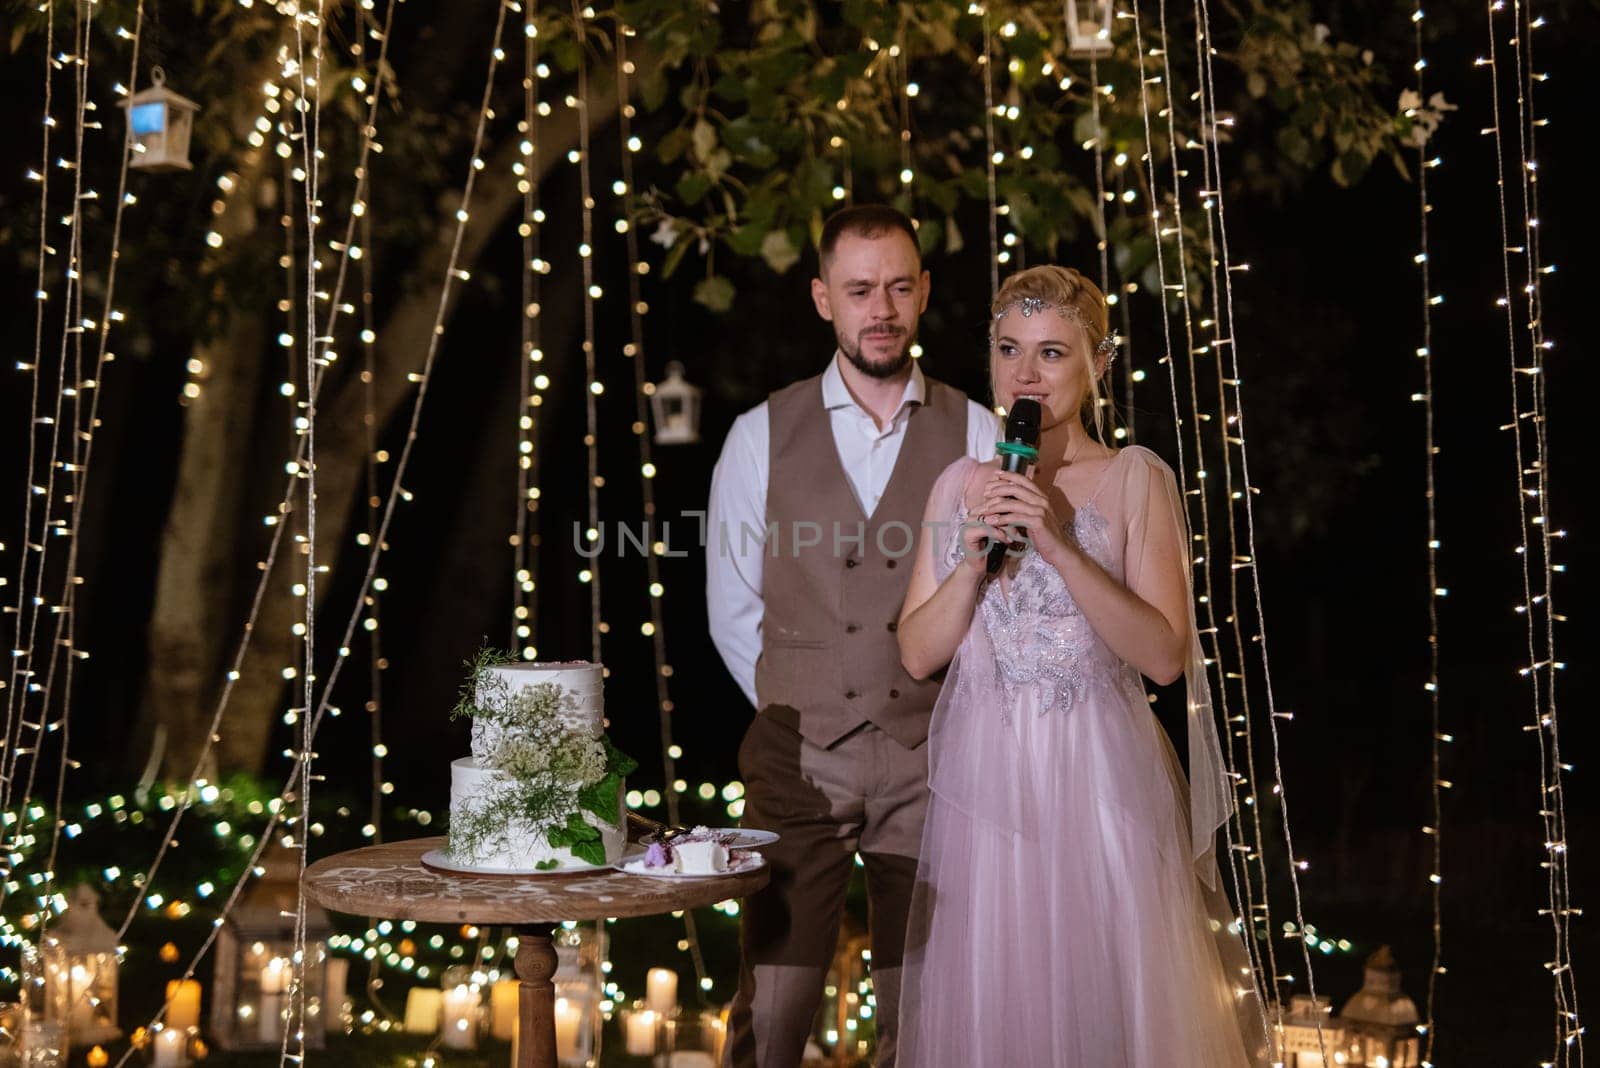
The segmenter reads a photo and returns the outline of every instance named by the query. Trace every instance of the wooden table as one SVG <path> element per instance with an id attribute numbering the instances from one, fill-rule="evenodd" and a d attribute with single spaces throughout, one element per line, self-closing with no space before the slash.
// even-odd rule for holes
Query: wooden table
<path id="1" fill-rule="evenodd" d="M 556 1068 L 553 977 L 558 960 L 550 935 L 560 921 L 653 915 L 745 897 L 767 884 L 770 868 L 739 874 L 680 880 L 658 879 L 605 870 L 559 875 L 519 876 L 482 876 L 449 874 L 422 867 L 420 857 L 429 850 L 444 847 L 445 838 L 435 837 L 370 846 L 319 860 L 307 868 L 303 880 L 307 899 L 327 909 L 357 915 L 440 923 L 514 926 L 520 939 L 514 965 L 519 981 L 519 1037 L 516 1068 Z"/>

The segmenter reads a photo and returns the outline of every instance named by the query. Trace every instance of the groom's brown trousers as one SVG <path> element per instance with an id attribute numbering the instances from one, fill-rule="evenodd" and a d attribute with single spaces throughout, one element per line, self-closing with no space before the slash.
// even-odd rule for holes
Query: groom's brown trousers
<path id="1" fill-rule="evenodd" d="M 727 1063 L 740 1068 L 792 1068 L 798 1064 L 820 1003 L 824 982 L 837 945 L 847 886 L 859 854 L 866 873 L 870 914 L 871 964 L 879 1064 L 893 1064 L 905 928 L 927 800 L 925 743 L 909 750 L 869 723 L 828 750 L 815 745 L 766 715 L 756 716 L 740 749 L 740 769 L 747 789 L 743 825 L 778 831 L 781 841 L 762 850 L 772 867 L 771 883 L 744 903 L 743 972 L 730 1020 Z"/>

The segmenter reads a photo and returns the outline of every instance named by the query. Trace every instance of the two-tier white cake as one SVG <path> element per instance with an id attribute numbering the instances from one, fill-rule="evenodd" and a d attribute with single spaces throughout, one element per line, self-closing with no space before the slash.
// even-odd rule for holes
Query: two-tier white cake
<path id="1" fill-rule="evenodd" d="M 453 760 L 448 853 L 454 862 L 475 868 L 511 871 L 546 871 L 612 864 L 621 856 L 626 841 L 621 777 L 635 765 L 604 738 L 603 668 L 588 662 L 498 663 L 479 660 L 456 713 L 472 715 L 471 756 Z"/>

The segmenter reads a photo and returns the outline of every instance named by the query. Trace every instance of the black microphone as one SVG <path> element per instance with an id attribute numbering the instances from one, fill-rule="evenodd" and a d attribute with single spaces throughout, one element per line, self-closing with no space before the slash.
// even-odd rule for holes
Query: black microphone
<path id="1" fill-rule="evenodd" d="M 1038 459 L 1037 445 L 1042 408 L 1036 399 L 1023 397 L 1016 400 L 1008 413 L 1005 429 L 1005 440 L 997 444 L 1002 470 L 1015 473 L 1021 472 Z M 986 568 L 987 574 L 994 575 L 1000 571 L 1009 547 L 1006 543 L 996 540 L 990 548 Z"/>

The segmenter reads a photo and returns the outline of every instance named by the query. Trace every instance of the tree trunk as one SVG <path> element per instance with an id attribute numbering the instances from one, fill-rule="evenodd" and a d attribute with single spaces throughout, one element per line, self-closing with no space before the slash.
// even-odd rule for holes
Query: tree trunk
<path id="1" fill-rule="evenodd" d="M 179 486 L 168 527 L 150 649 L 145 716 L 168 737 L 164 763 L 167 774 L 187 776 L 204 741 L 204 726 L 214 711 L 214 700 L 200 701 L 200 695 L 220 693 L 220 680 L 207 680 L 204 673 L 215 660 L 202 654 L 213 633 L 219 636 L 226 661 L 240 635 L 231 619 L 204 623 L 201 551 L 218 525 L 231 531 L 233 515 L 216 515 L 215 488 L 224 475 L 243 468 L 240 457 L 214 455 L 210 443 L 222 437 L 229 414 L 228 398 L 219 391 L 214 404 L 191 412 L 192 430 L 187 427 Z M 287 588 L 304 566 L 303 555 L 289 542 L 278 555 L 220 733 L 215 759 L 222 768 L 258 771 L 263 764 L 284 691 L 283 666 L 296 663 L 299 639 L 291 632 L 302 608 Z M 318 406 L 316 426 L 317 561 L 334 563 L 352 542 L 349 528 L 364 494 L 365 439 L 363 386 L 357 375 L 330 377 Z M 374 415 L 379 428 L 388 424 L 417 388 L 410 376 L 423 371 L 456 225 L 453 203 L 440 208 L 440 232 L 412 275 L 418 284 L 403 297 L 381 325 L 375 358 Z M 513 139 L 479 173 L 457 267 L 469 270 L 521 199 L 511 167 L 519 154 Z M 531 179 L 538 181 L 578 143 L 577 111 L 563 108 L 544 124 Z M 319 649 L 328 650 L 340 641 L 351 606 L 340 604 L 318 614 Z M 608 122 L 615 109 L 614 87 L 602 84 L 591 95 L 590 113 Z M 226 565 L 252 585 L 261 573 L 245 570 L 236 555 Z M 348 563 L 365 570 L 367 550 L 358 548 Z M 331 578 L 318 576 L 319 609 Z M 448 322 L 456 301 L 452 298 L 443 321 Z"/>
<path id="2" fill-rule="evenodd" d="M 218 672 L 231 626 L 226 616 L 238 567 L 235 543 L 237 514 L 244 496 L 238 472 L 246 470 L 253 445 L 250 421 L 239 416 L 254 411 L 265 361 L 267 324 L 260 309 L 236 312 L 223 335 L 195 351 L 208 370 L 198 396 L 189 400 L 183 427 L 178 477 L 162 537 L 155 596 L 151 614 L 139 738 L 148 739 L 168 775 L 187 779 L 204 744 L 218 691 Z M 228 241 L 246 240 L 256 226 L 257 199 L 267 154 L 258 150 L 245 160 L 226 213 L 216 221 L 215 228 Z M 201 773 L 214 776 L 214 758 Z"/>

